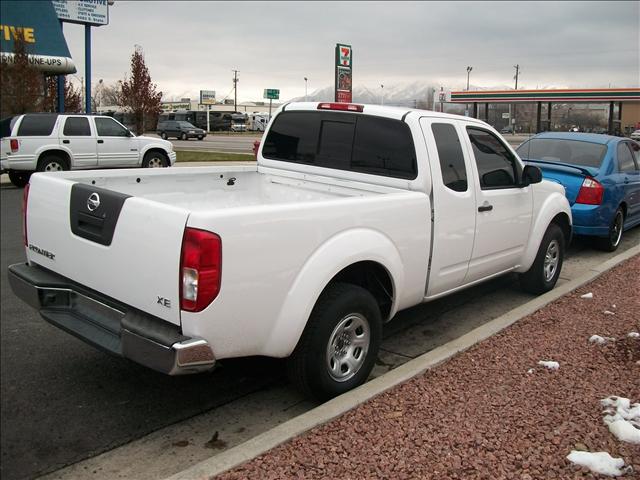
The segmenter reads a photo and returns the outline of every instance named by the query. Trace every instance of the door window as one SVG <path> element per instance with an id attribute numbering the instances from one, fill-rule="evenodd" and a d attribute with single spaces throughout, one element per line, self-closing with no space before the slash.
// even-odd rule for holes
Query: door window
<path id="1" fill-rule="evenodd" d="M 466 172 L 464 158 L 459 138 L 454 125 L 450 124 L 433 123 L 431 127 L 436 143 L 443 182 L 446 187 L 457 192 L 463 192 L 467 191 L 468 185 Z"/>
<path id="2" fill-rule="evenodd" d="M 95 118 L 95 120 L 98 136 L 105 136 L 126 137 L 130 136 L 128 130 L 118 123 L 110 118 Z"/>
<path id="3" fill-rule="evenodd" d="M 503 145 L 497 137 L 488 131 L 473 127 L 467 127 L 467 132 L 472 145 L 480 180 L 481 189 L 512 188 L 517 186 L 519 168 L 518 163 L 507 147 Z"/>
<path id="4" fill-rule="evenodd" d="M 91 136 L 91 132 L 89 124 L 88 118 L 84 117 L 68 117 L 65 122 L 63 133 L 64 136 Z"/>
<path id="5" fill-rule="evenodd" d="M 617 147 L 617 152 L 618 168 L 620 172 L 633 172 L 638 169 L 631 151 L 629 142 L 620 142 Z"/>

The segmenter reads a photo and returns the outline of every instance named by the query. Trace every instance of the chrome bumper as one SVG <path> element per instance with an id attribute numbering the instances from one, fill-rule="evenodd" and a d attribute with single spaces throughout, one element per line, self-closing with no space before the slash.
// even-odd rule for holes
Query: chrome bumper
<path id="1" fill-rule="evenodd" d="M 54 273 L 34 265 L 17 264 L 9 266 L 8 275 L 11 288 L 18 297 L 38 311 L 42 317 L 50 323 L 94 346 L 112 354 L 126 358 L 160 372 L 172 375 L 188 374 L 211 370 L 215 364 L 215 358 L 211 347 L 204 339 L 187 337 L 181 335 L 179 327 L 114 301 Z"/>

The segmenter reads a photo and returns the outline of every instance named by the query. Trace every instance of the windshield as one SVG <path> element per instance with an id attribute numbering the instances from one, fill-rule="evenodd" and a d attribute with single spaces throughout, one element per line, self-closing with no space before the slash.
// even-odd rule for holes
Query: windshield
<path id="1" fill-rule="evenodd" d="M 574 140 L 543 138 L 535 139 L 535 138 L 517 147 L 516 151 L 523 160 L 537 160 L 562 163 L 572 165 L 599 168 L 601 164 L 607 149 L 606 145 Z"/>
<path id="2" fill-rule="evenodd" d="M 195 126 L 188 122 L 184 121 L 179 121 L 178 123 L 180 127 L 187 128 L 196 128 Z"/>

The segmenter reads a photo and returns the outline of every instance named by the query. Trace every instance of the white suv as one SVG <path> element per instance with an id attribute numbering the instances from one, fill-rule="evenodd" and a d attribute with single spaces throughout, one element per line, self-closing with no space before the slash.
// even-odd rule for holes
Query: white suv
<path id="1" fill-rule="evenodd" d="M 170 142 L 156 138 L 135 135 L 116 120 L 108 116 L 75 114 L 35 113 L 6 118 L 1 121 L 0 169 L 7 172 L 11 181 L 15 186 L 22 187 L 28 183 L 30 175 L 35 171 L 46 171 L 130 167 L 168 167 L 175 163 L 176 155 Z"/>

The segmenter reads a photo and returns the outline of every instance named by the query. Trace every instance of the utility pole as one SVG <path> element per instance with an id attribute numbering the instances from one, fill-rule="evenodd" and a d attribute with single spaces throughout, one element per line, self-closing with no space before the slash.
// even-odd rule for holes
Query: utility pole
<path id="1" fill-rule="evenodd" d="M 381 105 L 384 105 L 384 89 L 383 91 L 384 85 L 382 84 L 380 85 L 381 89 Z"/>
<path id="2" fill-rule="evenodd" d="M 308 100 L 307 90 L 308 78 L 306 77 L 304 77 L 305 85 L 305 102 L 309 101 Z"/>
<path id="3" fill-rule="evenodd" d="M 514 102 L 513 107 L 513 119 L 511 119 L 511 114 L 510 117 L 510 121 L 512 125 L 513 130 L 513 134 L 515 134 L 516 126 L 516 105 Z M 520 71 L 519 63 L 514 66 L 516 72 L 514 77 L 515 81 L 515 90 L 517 91 L 518 87 L 519 69 Z"/>
<path id="4" fill-rule="evenodd" d="M 467 86 L 466 90 L 469 91 L 470 81 L 470 72 L 471 72 L 473 67 L 472 66 L 468 66 L 466 67 L 467 75 Z M 465 116 L 469 116 L 469 104 L 466 104 Z"/>
<path id="5" fill-rule="evenodd" d="M 234 85 L 234 112 L 237 112 L 237 84 L 238 80 L 237 75 L 239 72 L 238 70 L 232 70 L 234 73 L 233 83 Z"/>

